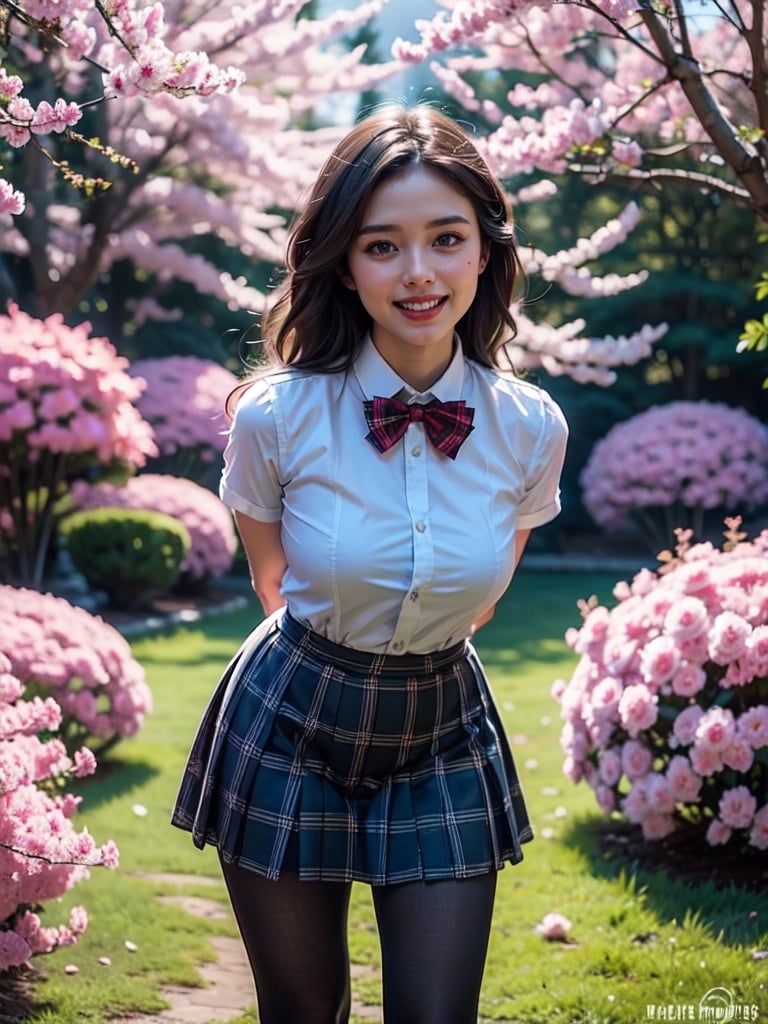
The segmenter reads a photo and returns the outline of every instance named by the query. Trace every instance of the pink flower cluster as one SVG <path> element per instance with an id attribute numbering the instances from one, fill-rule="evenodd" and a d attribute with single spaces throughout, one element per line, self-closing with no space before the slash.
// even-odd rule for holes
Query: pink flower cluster
<path id="1" fill-rule="evenodd" d="M 230 569 L 237 547 L 237 538 L 231 514 L 217 496 L 207 489 L 187 479 L 160 474 L 147 473 L 132 478 L 122 487 L 106 483 L 91 485 L 79 482 L 73 485 L 71 492 L 72 500 L 78 508 L 87 509 L 107 506 L 160 511 L 179 519 L 188 530 L 192 546 L 181 567 L 182 579 L 196 582 L 223 575 Z"/>
<path id="2" fill-rule="evenodd" d="M 225 399 L 237 384 L 236 376 L 218 363 L 191 356 L 171 356 L 163 358 L 140 360 L 132 363 L 130 371 L 133 376 L 144 380 L 145 388 L 136 403 L 141 414 L 154 428 L 156 442 L 162 455 L 173 455 L 180 450 L 191 450 L 197 458 L 210 462 L 223 451 L 226 441 L 227 425 L 224 412 Z"/>
<path id="3" fill-rule="evenodd" d="M 172 52 L 164 42 L 165 25 L 163 5 L 159 2 L 141 8 L 131 0 L 112 0 L 106 7 L 111 23 L 116 29 L 124 54 L 127 49 L 128 59 L 119 64 L 112 61 L 112 70 L 104 77 L 107 94 L 128 96 L 166 92 L 179 96 L 195 93 L 203 97 L 218 92 L 229 92 L 246 81 L 243 72 L 231 66 L 222 70 L 210 61 L 206 53 L 197 51 Z"/>
<path id="4" fill-rule="evenodd" d="M 652 408 L 615 426 L 594 447 L 580 477 L 583 503 L 597 524 L 607 527 L 621 526 L 634 510 L 678 505 L 687 508 L 711 509 L 741 505 L 746 508 L 758 506 L 768 498 L 768 428 L 743 410 L 717 403 L 680 401 Z"/>
<path id="5" fill-rule="evenodd" d="M 565 719 L 561 737 L 566 775 L 575 782 L 584 780 L 594 789 L 600 808 L 607 813 L 618 812 L 641 827 L 645 839 L 659 839 L 677 829 L 700 829 L 712 846 L 736 840 L 768 851 L 768 529 L 751 542 L 738 532 L 740 519 L 727 520 L 727 542 L 721 551 L 708 543 L 690 545 L 691 531 L 678 530 L 676 556 L 656 573 L 643 569 L 629 583 L 619 583 L 614 591 L 617 603 L 612 609 L 599 605 L 587 611 L 582 628 L 569 630 L 565 640 L 581 657 L 569 682 L 558 680 L 552 689 Z"/>
<path id="6" fill-rule="evenodd" d="M 51 695 L 63 717 L 61 733 L 69 742 L 91 737 L 104 742 L 136 733 L 142 724 L 146 713 L 152 710 L 152 697 L 143 669 L 135 659 L 127 642 L 117 630 L 102 620 L 58 597 L 33 590 L 2 585 L 0 589 L 0 651 L 8 661 L 12 674 L 36 692 Z M 21 714 L 38 705 L 31 703 L 15 716 Z M 49 714 L 53 714 L 52 701 L 47 705 Z"/>
<path id="7" fill-rule="evenodd" d="M 127 373 L 128 363 L 105 338 L 91 337 L 89 323 L 69 328 L 59 314 L 37 320 L 11 305 L 7 316 L 0 316 L 0 533 L 9 579 L 40 587 L 56 516 L 56 506 L 70 480 L 91 473 L 97 464 L 121 463 L 130 467 L 143 466 L 147 456 L 157 454 L 150 427 L 133 404 L 144 386 Z"/>
<path id="8" fill-rule="evenodd" d="M 146 95 L 164 92 L 179 96 L 195 95 L 202 96 L 230 92 L 245 81 L 244 72 L 232 66 L 222 69 L 212 63 L 206 53 L 198 51 L 172 51 L 163 40 L 165 29 L 163 5 L 159 3 L 148 6 L 129 0 L 113 0 L 97 7 L 88 0 L 35 0 L 11 12 L 6 29 L 12 39 L 19 33 L 20 46 L 25 62 L 36 62 L 35 52 L 18 21 L 32 29 L 53 26 L 63 45 L 57 59 L 70 71 L 73 63 L 88 57 L 111 68 L 104 76 L 104 96 Z M 59 98 L 43 100 L 35 107 L 22 94 L 24 84 L 21 78 L 0 66 L 0 138 L 16 149 L 25 146 L 33 136 L 64 132 L 79 122 L 82 116 L 82 105 Z M 22 214 L 25 205 L 23 193 L 13 190 L 7 181 L 0 179 L 0 214 Z M 41 39 L 49 39 L 48 33 L 41 33 Z"/>
<path id="9" fill-rule="evenodd" d="M 32 135 L 44 135 L 52 132 L 60 133 L 74 126 L 83 116 L 78 104 L 57 98 L 52 106 L 47 100 L 42 100 L 35 109 L 25 97 L 21 96 L 24 81 L 17 75 L 8 75 L 4 68 L 0 67 L 0 138 L 16 149 L 28 144 Z"/>
<path id="10" fill-rule="evenodd" d="M 0 650 L 0 972 L 25 963 L 32 955 L 75 943 L 89 921 L 84 907 L 73 907 L 67 924 L 45 927 L 35 910 L 44 902 L 57 899 L 88 875 L 90 866 L 117 867 L 119 853 L 112 839 L 99 847 L 87 830 L 77 833 L 70 820 L 82 799 L 61 790 L 66 777 L 90 775 L 97 767 L 93 754 L 85 747 L 70 758 L 60 738 L 40 738 L 59 729 L 62 719 L 61 709 L 51 697 L 25 699 L 25 685 L 7 654 Z M 1 634 L 5 645 L 7 634 L 4 621 Z"/>
<path id="11" fill-rule="evenodd" d="M 105 338 L 91 337 L 88 322 L 69 328 L 58 313 L 40 321 L 11 305 L 7 316 L 0 316 L 0 452 L 0 476 L 7 476 L 14 465 L 37 461 L 42 452 L 72 455 L 90 454 L 94 459 L 104 463 L 117 459 L 139 466 L 156 451 L 150 426 L 143 420 L 133 404 L 142 391 L 142 385 L 127 374 L 128 363 Z"/>

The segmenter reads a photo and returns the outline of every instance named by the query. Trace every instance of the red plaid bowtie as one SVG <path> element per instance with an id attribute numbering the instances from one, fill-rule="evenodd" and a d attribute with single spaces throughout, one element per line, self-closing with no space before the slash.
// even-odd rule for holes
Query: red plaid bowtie
<path id="1" fill-rule="evenodd" d="M 396 399 L 375 396 L 372 401 L 364 401 L 365 418 L 371 430 L 366 437 L 380 452 L 385 452 L 403 437 L 410 422 L 423 422 L 427 434 L 434 446 L 451 459 L 455 459 L 459 449 L 473 429 L 474 409 L 466 406 L 465 400 L 440 403 L 436 398 L 426 404 L 406 404 Z"/>

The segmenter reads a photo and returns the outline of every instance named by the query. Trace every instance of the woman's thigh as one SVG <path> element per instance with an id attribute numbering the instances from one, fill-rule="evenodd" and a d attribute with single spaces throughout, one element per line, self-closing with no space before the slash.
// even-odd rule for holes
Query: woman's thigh
<path id="1" fill-rule="evenodd" d="M 246 869 L 222 862 L 222 868 L 235 915 L 253 973 L 261 1024 L 344 1024 L 348 1020 L 351 1003 L 347 927 L 350 885 L 330 882 L 301 882 L 297 875 L 283 872 L 277 881 L 267 880 Z"/>
<path id="2" fill-rule="evenodd" d="M 382 954 L 385 1024 L 476 1024 L 480 991 L 489 940 L 496 884 L 496 872 L 467 879 L 426 882 L 420 881 L 372 888 L 382 948 Z"/>

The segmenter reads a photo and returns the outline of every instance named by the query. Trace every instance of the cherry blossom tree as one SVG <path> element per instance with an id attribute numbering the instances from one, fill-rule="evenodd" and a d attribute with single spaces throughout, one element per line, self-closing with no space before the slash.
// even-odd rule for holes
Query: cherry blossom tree
<path id="1" fill-rule="evenodd" d="M 364 65 L 364 45 L 347 51 L 331 45 L 334 39 L 370 22 L 386 0 L 374 0 L 317 20 L 305 17 L 303 0 L 240 5 L 189 0 L 144 7 L 136 0 L 90 3 L 74 0 L 65 9 L 49 0 L 13 4 L 0 2 L 7 14 L 9 45 L 0 79 L 0 139 L 9 144 L 5 183 L 0 186 L 6 228 L 0 235 L 0 291 L 41 316 L 55 310 L 71 316 L 94 283 L 127 263 L 162 288 L 182 280 L 240 313 L 263 310 L 269 301 L 254 283 L 253 262 L 274 266 L 282 261 L 286 212 L 296 208 L 320 163 L 344 128 L 334 125 L 309 131 L 302 127 L 325 96 L 373 89 L 402 67 L 398 61 Z M 646 327 L 626 337 L 590 339 L 581 320 L 555 329 L 531 322 L 521 311 L 523 345 L 511 352 L 516 363 L 610 383 L 613 367 L 647 357 L 664 327 Z M 624 239 L 638 215 L 632 203 L 606 227 L 569 252 L 532 254 L 531 267 L 546 279 L 568 278 L 575 289 L 603 295 L 637 284 L 644 275 L 595 277 L 586 266 Z M 176 320 L 181 312 L 135 289 L 116 312 L 108 333 L 127 315 L 134 329 L 146 320 Z M 227 251 L 243 254 L 240 264 L 203 254 L 189 240 L 215 237 Z"/>
<path id="2" fill-rule="evenodd" d="M 283 218 L 272 210 L 293 208 L 340 128 L 306 132 L 297 126 L 322 96 L 338 90 L 355 91 L 389 77 L 398 64 L 363 66 L 363 46 L 346 53 L 334 52 L 328 43 L 340 34 L 370 20 L 385 0 L 374 0 L 318 20 L 299 18 L 305 0 L 210 3 L 206 0 L 179 0 L 147 6 L 139 0 L 73 0 L 65 6 L 52 0 L 0 3 L 7 36 L 0 78 L 0 162 L 6 165 L 0 185 L 1 250 L 0 289 L 34 314 L 71 313 L 92 284 L 119 260 L 133 260 L 142 273 L 183 280 L 237 309 L 262 309 L 264 296 L 245 280 L 184 249 L 184 239 L 210 233 L 248 257 L 275 263 L 281 259 Z M 169 315 L 155 303 L 133 311 L 137 319 Z M 24 295 L 12 270 L 22 262 L 31 284 Z"/>
<path id="3" fill-rule="evenodd" d="M 558 0 L 442 0 L 447 12 L 420 26 L 421 40 L 396 44 L 393 61 L 364 65 L 364 47 L 333 48 L 333 40 L 369 24 L 386 0 L 376 0 L 318 19 L 308 18 L 301 0 L 241 5 L 184 0 L 149 7 L 132 0 L 93 4 L 73 0 L 62 16 L 61 5 L 40 1 L 6 5 L 11 45 L 0 90 L 0 133 L 12 147 L 5 191 L 7 209 L 19 206 L 22 182 L 29 206 L 0 237 L 0 288 L 13 295 L 24 267 L 31 291 L 17 299 L 32 310 L 72 312 L 92 284 L 126 262 L 162 287 L 183 280 L 242 315 L 268 304 L 253 264 L 280 264 L 285 223 L 342 128 L 305 129 L 322 98 L 379 87 L 406 62 L 441 54 L 432 67 L 440 83 L 479 123 L 478 140 L 498 174 L 515 181 L 513 199 L 518 207 L 549 194 L 562 170 L 577 170 L 595 180 L 618 179 L 631 186 L 676 184 L 706 189 L 766 216 L 764 158 L 765 87 L 759 55 L 763 23 L 760 3 L 572 2 Z M 610 384 L 614 367 L 646 358 L 665 326 L 639 326 L 627 336 L 591 338 L 582 320 L 553 327 L 534 322 L 525 306 L 518 310 L 521 340 L 510 352 L 516 364 Z M 638 218 L 631 202 L 599 230 L 559 253 L 527 252 L 528 271 L 577 294 L 604 298 L 642 283 L 645 274 L 598 273 L 595 262 L 624 240 Z M 180 317 L 155 295 L 131 295 L 122 309 L 135 324 Z M 503 103 L 489 98 L 477 84 L 499 73 L 517 76 Z M 233 264 L 190 244 L 211 237 L 242 257 Z M 77 203 L 64 182 L 82 187 Z"/>
<path id="4" fill-rule="evenodd" d="M 472 0 L 439 0 L 442 11 L 430 20 L 418 24 L 416 39 L 395 41 L 392 54 L 405 61 L 421 62 L 436 54 L 429 67 L 443 88 L 461 107 L 490 126 L 480 141 L 496 173 L 555 192 L 559 175 L 577 172 L 593 183 L 612 183 L 630 189 L 676 189 L 682 199 L 694 189 L 752 212 L 757 222 L 768 221 L 768 71 L 765 60 L 766 4 L 761 0 Z M 740 347 L 757 348 L 765 345 L 765 322 L 749 320 Z M 575 264 L 564 272 L 587 290 L 595 287 L 584 265 Z M 537 253 L 527 260 L 534 273 L 543 267 Z M 516 361 L 525 365 L 525 353 L 516 353 Z M 566 291 L 574 281 L 559 278 Z"/>
<path id="5" fill-rule="evenodd" d="M 617 175 L 630 182 L 704 189 L 750 208 L 762 220 L 768 221 L 768 72 L 765 61 L 766 10 L 764 0 L 602 0 L 442 0 L 447 9 L 420 27 L 419 42 L 396 41 L 392 51 L 400 60 L 423 61 L 431 52 L 452 51 L 443 64 L 431 64 L 443 85 L 467 108 L 478 110 L 495 126 L 483 142 L 489 157 L 501 175 L 536 169 L 557 173 L 574 169 L 599 181 Z M 465 76 L 469 71 L 512 73 L 517 81 L 507 96 L 508 109 L 482 101 Z M 455 52 L 460 45 L 473 52 Z"/>

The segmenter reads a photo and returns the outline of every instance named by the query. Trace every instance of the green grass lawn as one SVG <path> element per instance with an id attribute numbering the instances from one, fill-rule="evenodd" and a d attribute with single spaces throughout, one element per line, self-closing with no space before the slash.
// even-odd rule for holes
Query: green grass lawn
<path id="1" fill-rule="evenodd" d="M 476 638 L 512 741 L 537 836 L 522 864 L 502 871 L 481 1009 L 481 1021 L 513 1021 L 517 1024 L 641 1024 L 650 1020 L 768 1020 L 768 961 L 751 958 L 751 950 L 768 947 L 768 895 L 687 883 L 600 855 L 595 835 L 601 820 L 589 788 L 572 784 L 562 776 L 558 709 L 549 692 L 555 678 L 568 678 L 575 659 L 562 640 L 566 627 L 580 624 L 576 601 L 593 593 L 609 601 L 614 577 L 522 572 L 492 621 Z M 195 850 L 188 835 L 171 828 L 167 822 L 191 736 L 218 675 L 257 615 L 255 601 L 249 609 L 135 641 L 134 651 L 146 669 L 156 707 L 139 736 L 119 744 L 101 762 L 98 776 L 79 785 L 84 800 L 77 824 L 87 826 L 99 842 L 112 836 L 122 851 L 118 872 L 97 871 L 44 916 L 54 924 L 71 904 L 85 904 L 91 924 L 77 946 L 34 960 L 32 1024 L 102 1024 L 118 1014 L 157 1011 L 164 1005 L 157 989 L 161 983 L 200 983 L 194 966 L 213 955 L 206 939 L 215 934 L 235 934 L 231 920 L 200 919 L 155 898 L 174 891 L 226 900 L 214 852 Z M 356 888 L 350 927 L 353 961 L 377 966 L 378 951 L 368 891 Z M 550 910 L 564 914 L 573 924 L 568 943 L 547 943 L 533 928 Z M 376 972 L 356 982 L 356 999 L 376 1005 L 380 999 Z M 728 995 L 735 1005 L 732 1017 L 706 1016 L 707 1009 Z M 191 877 L 178 891 L 166 880 L 149 877 L 171 872 Z M 240 1018 L 238 1024 L 255 1023 L 255 1012 Z M 66 974 L 65 966 L 77 965 L 78 973 Z"/>

